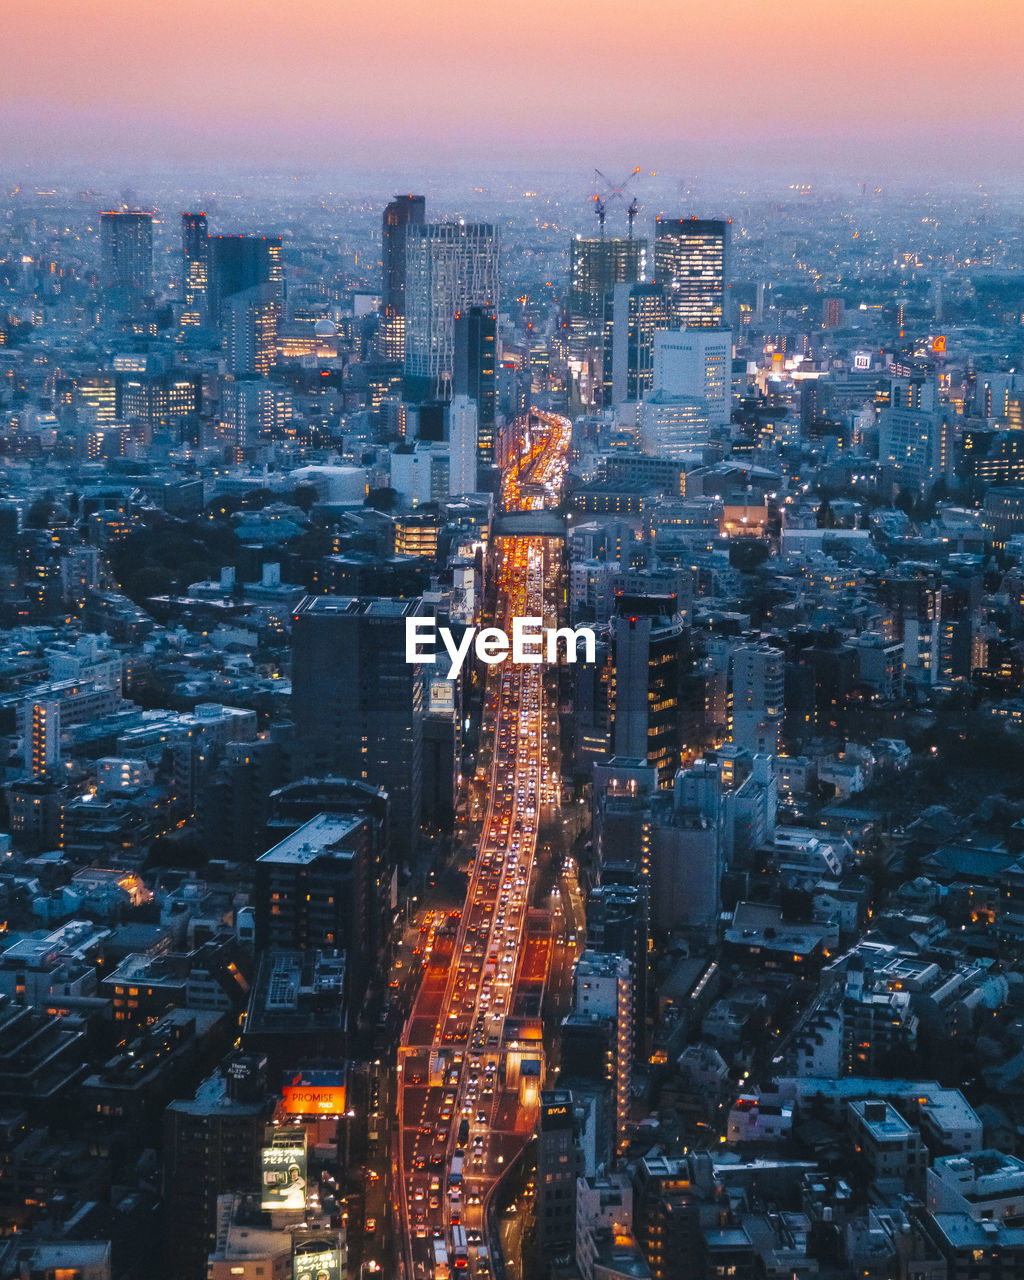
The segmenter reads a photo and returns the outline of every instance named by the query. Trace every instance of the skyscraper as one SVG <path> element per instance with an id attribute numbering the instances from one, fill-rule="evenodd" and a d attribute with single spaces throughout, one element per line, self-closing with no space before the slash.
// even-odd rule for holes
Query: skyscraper
<path id="1" fill-rule="evenodd" d="M 455 325 L 455 361 L 453 391 L 456 396 L 463 395 L 475 402 L 477 411 L 477 462 L 484 467 L 494 463 L 494 443 L 496 388 L 497 323 L 494 307 L 471 306 L 457 313 Z"/>
<path id="2" fill-rule="evenodd" d="M 406 256 L 406 229 L 410 226 L 423 224 L 425 220 L 425 196 L 397 195 L 385 208 L 382 223 L 382 272 L 380 349 L 385 359 L 404 360 Z"/>
<path id="3" fill-rule="evenodd" d="M 211 320 L 214 324 L 222 323 L 227 302 L 233 295 L 267 284 L 279 302 L 283 299 L 283 274 L 280 237 L 271 237 L 236 235 L 222 235 L 209 238 L 209 297 Z"/>
<path id="4" fill-rule="evenodd" d="M 695 397 L 705 400 L 709 421 L 715 426 L 730 422 L 732 402 L 732 344 L 730 331 L 721 329 L 701 331 L 666 329 L 653 332 L 653 368 L 651 382 L 653 391 L 665 397 Z"/>
<path id="5" fill-rule="evenodd" d="M 907 390 L 893 381 L 890 406 L 881 410 L 879 416 L 879 461 L 893 468 L 901 488 L 922 497 L 926 497 L 936 483 L 950 475 L 953 464 L 953 432 L 947 413 L 938 401 L 937 388 L 934 382 L 910 384 Z"/>
<path id="6" fill-rule="evenodd" d="M 592 337 L 600 337 L 605 317 L 605 298 L 617 284 L 631 284 L 644 279 L 647 257 L 647 241 L 642 239 L 604 238 L 585 238 L 577 235 L 570 243 L 570 292 L 569 309 L 574 322 Z"/>
<path id="7" fill-rule="evenodd" d="M 643 760 L 658 770 L 659 786 L 668 788 L 680 763 L 683 741 L 685 677 L 691 667 L 688 632 L 674 595 L 619 595 L 616 601 L 616 613 L 612 620 L 614 676 L 612 723 L 614 756 Z"/>
<path id="8" fill-rule="evenodd" d="M 449 495 L 454 496 L 477 491 L 477 461 L 478 413 L 476 403 L 464 395 L 457 394 L 453 399 L 449 408 Z"/>
<path id="9" fill-rule="evenodd" d="M 195 325 L 204 323 L 208 315 L 209 265 L 209 242 L 207 216 L 203 212 L 196 213 L 182 212 L 183 288 L 184 306 L 182 324 Z"/>
<path id="10" fill-rule="evenodd" d="M 658 217 L 654 253 L 654 279 L 665 288 L 673 325 L 706 328 L 720 328 L 726 323 L 724 300 L 726 247 L 728 223 L 720 220 L 670 219 Z"/>
<path id="11" fill-rule="evenodd" d="M 237 376 L 266 375 L 274 363 L 277 345 L 277 328 L 281 305 L 279 293 L 272 284 L 262 284 L 231 295 L 221 303 L 221 322 L 225 339 L 229 372 Z"/>
<path id="12" fill-rule="evenodd" d="M 499 298 L 498 241 L 496 230 L 491 224 L 471 224 L 461 222 L 415 225 L 406 228 L 405 328 L 405 371 L 409 397 L 451 399 L 454 379 L 456 315 L 471 307 L 497 308 Z"/>
<path id="13" fill-rule="evenodd" d="M 394 847 L 401 857 L 415 849 L 420 822 L 422 774 L 422 723 L 424 712 L 424 666 L 405 662 L 405 618 L 423 609 L 420 600 L 367 597 L 309 596 L 295 610 L 293 628 L 293 717 L 303 754 L 302 765 L 311 775 L 331 773 L 385 788 L 392 805 Z"/>
<path id="14" fill-rule="evenodd" d="M 605 296 L 605 337 L 603 371 L 605 406 L 638 401 L 652 386 L 655 332 L 669 327 L 668 311 L 664 291 L 659 285 L 643 283 L 615 285 Z"/>
<path id="15" fill-rule="evenodd" d="M 100 214 L 101 267 L 105 304 L 111 314 L 122 316 L 139 316 L 153 292 L 152 212 L 109 211 Z"/>

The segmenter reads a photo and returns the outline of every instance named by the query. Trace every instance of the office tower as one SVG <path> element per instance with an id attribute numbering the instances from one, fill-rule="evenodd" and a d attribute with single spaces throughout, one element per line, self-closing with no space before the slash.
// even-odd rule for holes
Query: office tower
<path id="1" fill-rule="evenodd" d="M 614 756 L 646 761 L 657 769 L 660 787 L 669 787 L 680 763 L 684 736 L 686 678 L 692 666 L 688 631 L 674 595 L 631 595 L 623 593 L 616 599 L 616 611 L 611 623 L 613 684 L 610 696 Z"/>
<path id="2" fill-rule="evenodd" d="M 151 429 L 169 425 L 174 420 L 197 415 L 202 408 L 202 375 L 197 373 L 173 370 L 165 372 L 139 372 L 117 371 L 116 376 L 116 420 L 120 422 L 139 421 Z"/>
<path id="3" fill-rule="evenodd" d="M 478 410 L 475 401 L 464 395 L 456 394 L 449 407 L 449 496 L 477 492 L 478 430 Z"/>
<path id="4" fill-rule="evenodd" d="M 711 443 L 712 434 L 707 404 L 704 398 L 665 395 L 659 392 L 646 395 L 640 404 L 638 418 L 641 450 L 650 456 L 683 462 L 692 458 Z"/>
<path id="5" fill-rule="evenodd" d="M 101 277 L 106 306 L 111 315 L 134 317 L 141 314 L 153 293 L 152 212 L 102 212 L 100 217 Z"/>
<path id="6" fill-rule="evenodd" d="M 257 1185 L 260 1155 L 266 1116 L 266 1062 L 257 1055 L 234 1053 L 212 1077 L 202 1081 L 193 1098 L 171 1102 L 164 1112 L 162 1161 L 163 1195 L 166 1212 L 166 1258 L 170 1274 L 185 1276 L 205 1274 L 206 1258 L 215 1245 L 217 1196 L 230 1191 L 249 1192 Z"/>
<path id="7" fill-rule="evenodd" d="M 268 283 L 234 293 L 221 301 L 220 317 L 225 339 L 228 372 L 236 376 L 267 375 L 276 361 L 278 324 L 281 308 L 280 296 L 275 286 Z"/>
<path id="8" fill-rule="evenodd" d="M 211 323 L 221 324 L 228 300 L 236 295 L 265 285 L 270 286 L 269 293 L 280 304 L 283 300 L 283 273 L 280 238 L 242 235 L 222 235 L 209 238 L 209 301 Z"/>
<path id="9" fill-rule="evenodd" d="M 453 383 L 453 394 L 466 396 L 475 402 L 477 410 L 477 459 L 481 467 L 494 465 L 494 440 L 496 401 L 497 320 L 494 307 L 470 306 L 457 313 L 455 327 L 455 363 Z"/>
<path id="10" fill-rule="evenodd" d="M 953 466 L 953 430 L 946 412 L 938 405 L 936 384 L 912 382 L 906 387 L 894 380 L 891 392 L 891 404 L 879 412 L 879 461 L 894 469 L 899 487 L 921 498 L 926 497 L 938 482 L 951 475 Z"/>
<path id="11" fill-rule="evenodd" d="M 234 444 L 244 448 L 254 445 L 261 435 L 271 435 L 288 429 L 295 416 L 294 395 L 289 387 L 259 379 L 240 378 L 224 381 L 221 392 L 221 422 L 234 429 Z"/>
<path id="12" fill-rule="evenodd" d="M 420 599 L 306 597 L 294 611 L 292 708 L 303 766 L 310 775 L 331 773 L 371 783 L 386 790 L 391 803 L 393 843 L 397 855 L 408 856 L 416 848 L 421 810 L 422 728 L 425 674 L 433 669 L 405 661 L 405 617 L 423 612 Z"/>
<path id="13" fill-rule="evenodd" d="M 385 359 L 404 360 L 405 340 L 406 229 L 410 226 L 423 224 L 425 220 L 425 196 L 405 195 L 395 197 L 385 208 L 382 223 L 382 273 L 380 343 L 381 354 Z"/>
<path id="14" fill-rule="evenodd" d="M 384 838 L 384 828 L 372 813 L 320 813 L 281 840 L 256 862 L 256 947 L 308 950 L 336 948 L 345 951 L 347 962 L 348 999 L 352 1008 L 360 1005 L 380 941 L 380 905 L 377 901 L 376 869 L 384 855 L 379 846 Z"/>
<path id="15" fill-rule="evenodd" d="M 497 309 L 499 294 L 497 231 L 491 224 L 451 223 L 412 225 L 406 228 L 405 324 L 405 373 L 410 399 L 435 398 L 448 401 L 452 395 L 455 370 L 455 336 L 457 315 L 471 306 Z"/>
<path id="16" fill-rule="evenodd" d="M 79 421 L 99 426 L 108 425 L 117 421 L 117 379 L 115 375 L 98 373 L 85 376 L 77 380 L 74 392 L 74 403 L 79 415 Z"/>
<path id="17" fill-rule="evenodd" d="M 734 652 L 732 660 L 732 721 L 731 742 L 754 753 L 778 755 L 781 748 L 781 736 L 784 711 L 785 656 L 782 650 L 767 644 L 740 645 Z"/>
<path id="18" fill-rule="evenodd" d="M 722 425 L 730 422 L 732 405 L 732 347 L 730 330 L 720 329 L 687 329 L 657 330 L 653 336 L 653 358 L 652 391 L 666 397 L 696 397 L 706 401 L 709 421 L 712 425 Z"/>
<path id="19" fill-rule="evenodd" d="M 182 316 L 182 325 L 199 325 L 205 323 L 208 313 L 209 267 L 209 241 L 207 217 L 205 213 L 182 212 L 183 293 L 184 305 Z"/>
<path id="20" fill-rule="evenodd" d="M 654 279 L 666 289 L 673 325 L 703 328 L 721 328 L 726 322 L 724 299 L 727 231 L 728 223 L 719 220 L 669 219 L 658 217 L 654 253 Z"/>
<path id="21" fill-rule="evenodd" d="M 651 389 L 653 377 L 655 331 L 669 328 L 668 310 L 664 291 L 659 284 L 624 283 L 615 285 L 605 296 L 604 350 L 603 371 L 604 392 L 603 401 L 605 406 L 638 401 Z"/>
<path id="22" fill-rule="evenodd" d="M 583 1172 L 583 1161 L 578 1139 L 579 1122 L 572 1094 L 567 1088 L 541 1091 L 541 1100 L 537 1147 L 537 1192 L 536 1225 L 539 1256 L 548 1264 L 566 1264 L 574 1257 L 576 1226 L 576 1180 Z"/>
<path id="23" fill-rule="evenodd" d="M 606 296 L 619 284 L 632 284 L 644 279 L 647 259 L 647 241 L 642 239 L 602 238 L 586 238 L 577 235 L 570 243 L 570 286 L 569 309 L 574 325 L 591 337 L 599 337 L 604 324 Z"/>
<path id="24" fill-rule="evenodd" d="M 633 1052 L 634 994 L 630 959 L 618 954 L 601 953 L 588 949 L 578 959 L 574 975 L 574 1013 L 581 1018 L 610 1024 L 612 1036 L 612 1078 L 615 1101 L 615 1150 L 621 1155 L 628 1147 L 628 1131 Z"/>
<path id="25" fill-rule="evenodd" d="M 637 1062 L 646 1061 L 648 995 L 649 901 L 648 885 L 642 868 L 605 862 L 603 883 L 594 886 L 588 895 L 586 911 L 588 948 L 602 954 L 616 954 L 624 956 L 629 960 L 634 983 L 633 1002 L 634 1012 L 633 1049 Z"/>

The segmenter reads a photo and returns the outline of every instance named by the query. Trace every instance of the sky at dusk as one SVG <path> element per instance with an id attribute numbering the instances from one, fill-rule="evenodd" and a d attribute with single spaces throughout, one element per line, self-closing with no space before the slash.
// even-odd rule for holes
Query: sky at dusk
<path id="1" fill-rule="evenodd" d="M 1024 133 L 1024 26 L 1016 0 L 859 0 L 633 0 L 517 0 L 513 4 L 444 0 L 175 0 L 36 0 L 9 7 L 5 22 L 5 71 L 0 83 L 0 166 L 69 163 L 312 166 L 491 163 L 492 167 L 543 164 L 689 169 L 795 166 L 890 172 L 905 165 L 968 178 L 1019 167 Z"/>

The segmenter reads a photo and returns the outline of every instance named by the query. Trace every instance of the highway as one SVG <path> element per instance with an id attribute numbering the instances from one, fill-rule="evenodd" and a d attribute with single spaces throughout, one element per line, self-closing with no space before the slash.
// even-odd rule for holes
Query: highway
<path id="1" fill-rule="evenodd" d="M 545 1068 L 540 1016 L 545 982 L 553 961 L 551 915 L 529 907 L 540 818 L 556 812 L 560 797 L 555 705 L 549 705 L 542 663 L 515 665 L 507 661 L 487 667 L 481 741 L 490 744 L 477 765 L 487 787 L 483 818 L 463 909 L 445 916 L 438 912 L 422 927 L 423 973 L 400 1046 L 397 1114 L 395 1118 L 393 1181 L 406 1280 L 448 1280 L 448 1276 L 490 1276 L 485 1221 L 488 1201 L 503 1172 L 533 1134 Z M 510 633 L 513 617 L 543 617 L 545 626 L 557 626 L 561 551 L 554 540 L 534 536 L 498 538 L 496 625 Z M 518 425 L 516 451 L 502 477 L 501 503 L 507 511 L 539 510 L 559 503 L 572 428 L 566 418 L 536 411 Z"/>

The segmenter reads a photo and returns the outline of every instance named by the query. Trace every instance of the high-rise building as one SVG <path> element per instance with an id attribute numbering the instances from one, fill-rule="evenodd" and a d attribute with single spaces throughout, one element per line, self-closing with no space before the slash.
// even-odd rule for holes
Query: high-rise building
<path id="1" fill-rule="evenodd" d="M 385 359 L 404 360 L 405 340 L 406 229 L 410 226 L 423 224 L 425 220 L 425 197 L 413 195 L 397 195 L 385 208 L 382 223 L 382 274 L 380 344 L 381 352 Z"/>
<path id="2" fill-rule="evenodd" d="M 227 303 L 233 296 L 264 285 L 270 286 L 270 292 L 280 305 L 283 299 L 283 274 L 280 237 L 272 237 L 237 235 L 222 235 L 209 238 L 209 294 L 210 316 L 212 324 L 222 324 Z"/>
<path id="3" fill-rule="evenodd" d="M 405 662 L 405 617 L 423 611 L 421 600 L 368 597 L 307 596 L 294 611 L 292 709 L 304 769 L 311 775 L 337 774 L 384 788 L 391 802 L 393 842 L 397 855 L 406 856 L 416 848 L 421 809 L 422 765 L 422 721 L 424 713 L 424 672 L 431 669 Z"/>
<path id="4" fill-rule="evenodd" d="M 633 1044 L 635 1059 L 641 1063 L 646 1060 L 649 947 L 649 888 L 642 866 L 605 863 L 603 883 L 593 886 L 588 896 L 586 911 L 588 948 L 599 953 L 623 955 L 629 960 L 634 983 L 633 1004 L 634 1011 Z"/>
<path id="5" fill-rule="evenodd" d="M 726 254 L 728 223 L 720 220 L 670 219 L 658 217 L 654 253 L 654 280 L 665 288 L 673 324 L 677 326 L 720 328 L 726 323 L 725 292 Z"/>
<path id="6" fill-rule="evenodd" d="M 281 310 L 280 295 L 275 285 L 267 283 L 232 294 L 221 302 L 221 322 L 225 337 L 228 371 L 236 376 L 267 375 L 276 360 L 278 322 Z"/>
<path id="7" fill-rule="evenodd" d="M 666 397 L 696 397 L 706 400 L 709 421 L 713 426 L 730 422 L 732 403 L 731 373 L 732 347 L 730 330 L 720 329 L 685 329 L 659 329 L 653 333 L 653 355 L 652 390 Z"/>
<path id="8" fill-rule="evenodd" d="M 218 1196 L 228 1191 L 250 1192 L 258 1183 L 260 1150 L 266 1117 L 265 1093 L 267 1084 L 264 1061 L 258 1056 L 240 1053 L 227 1060 L 220 1070 L 200 1084 L 193 1098 L 172 1102 L 164 1112 L 162 1166 L 167 1235 L 165 1255 L 173 1275 L 205 1275 L 206 1259 L 215 1246 Z"/>
<path id="9" fill-rule="evenodd" d="M 731 742 L 754 753 L 778 755 L 781 748 L 781 735 L 784 716 L 785 656 L 784 651 L 766 643 L 740 645 L 732 655 L 732 719 Z"/>
<path id="10" fill-rule="evenodd" d="M 181 323 L 189 325 L 204 324 L 208 316 L 209 302 L 209 241 L 207 217 L 205 213 L 182 212 L 183 295 L 184 305 Z"/>
<path id="11" fill-rule="evenodd" d="M 689 635 L 675 595 L 620 595 L 616 601 L 616 611 L 610 626 L 613 640 L 613 685 L 610 697 L 614 756 L 644 761 L 658 770 L 659 786 L 669 787 L 681 760 L 684 733 L 686 677 L 692 666 Z"/>
<path id="12" fill-rule="evenodd" d="M 107 211 L 100 214 L 101 277 L 106 307 L 111 315 L 135 317 L 143 311 L 153 292 L 152 212 Z"/>
<path id="13" fill-rule="evenodd" d="M 460 222 L 414 225 L 406 227 L 405 328 L 405 370 L 410 399 L 435 398 L 449 401 L 453 392 L 456 357 L 456 317 L 471 306 L 497 309 L 499 297 L 498 240 L 495 226 Z"/>
<path id="14" fill-rule="evenodd" d="M 953 465 L 953 431 L 947 414 L 938 403 L 936 384 L 910 383 L 911 395 L 904 397 L 903 390 L 895 381 L 891 393 L 892 404 L 879 412 L 879 461 L 893 468 L 899 486 L 924 498 L 938 482 L 951 474 Z"/>
<path id="15" fill-rule="evenodd" d="M 477 460 L 482 467 L 494 464 L 494 440 L 496 401 L 497 320 L 494 307 L 470 306 L 457 313 L 455 327 L 455 361 L 453 391 L 456 396 L 463 395 L 475 402 L 477 410 Z"/>
<path id="16" fill-rule="evenodd" d="M 576 235 L 570 243 L 570 286 L 569 309 L 573 322 L 591 337 L 599 337 L 604 323 L 606 296 L 619 284 L 632 284 L 644 279 L 647 261 L 647 241 L 643 239 L 603 238 L 587 238 Z"/>
<path id="17" fill-rule="evenodd" d="M 256 941 L 258 948 L 311 949 L 336 948 L 346 951 L 349 1000 L 353 1008 L 360 1005 L 380 939 L 380 904 L 376 901 L 377 885 L 375 870 L 383 855 L 377 846 L 383 838 L 383 828 L 372 813 L 324 813 L 318 814 L 264 853 L 256 863 Z"/>
<path id="18" fill-rule="evenodd" d="M 634 997 L 633 978 L 629 959 L 619 954 L 598 952 L 587 949 L 578 959 L 574 975 L 574 1010 L 577 1015 L 611 1024 L 613 1048 L 612 1075 L 615 1099 L 615 1145 L 619 1154 L 627 1150 L 633 1053 Z"/>
<path id="19" fill-rule="evenodd" d="M 654 392 L 644 396 L 640 406 L 638 418 L 641 451 L 650 456 L 684 462 L 710 445 L 712 433 L 707 402 L 703 397 L 670 396 L 660 392 Z"/>
<path id="20" fill-rule="evenodd" d="M 571 1260 L 575 1252 L 576 1216 L 576 1179 L 583 1171 L 582 1153 L 578 1141 L 578 1121 L 572 1093 L 566 1089 L 542 1090 L 538 1132 L 537 1155 L 537 1203 L 536 1220 L 539 1255 L 549 1264 L 563 1264 Z"/>
<path id="21" fill-rule="evenodd" d="M 605 406 L 638 401 L 651 389 L 653 377 L 655 331 L 669 328 L 668 310 L 664 291 L 659 284 L 629 283 L 615 285 L 605 296 L 604 350 L 603 373 Z"/>
<path id="22" fill-rule="evenodd" d="M 476 402 L 465 395 L 456 394 L 449 407 L 449 494 L 453 496 L 477 492 L 477 463 L 478 411 Z"/>

